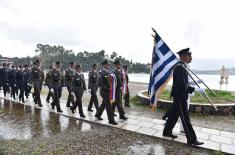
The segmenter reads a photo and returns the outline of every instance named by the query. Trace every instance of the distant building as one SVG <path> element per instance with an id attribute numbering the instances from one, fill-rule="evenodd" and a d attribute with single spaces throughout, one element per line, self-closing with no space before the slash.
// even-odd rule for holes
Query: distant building
<path id="1" fill-rule="evenodd" d="M 14 62 L 9 58 L 5 57 L 1 57 L 0 60 L 0 64 L 6 63 L 9 64 L 13 64 Z"/>

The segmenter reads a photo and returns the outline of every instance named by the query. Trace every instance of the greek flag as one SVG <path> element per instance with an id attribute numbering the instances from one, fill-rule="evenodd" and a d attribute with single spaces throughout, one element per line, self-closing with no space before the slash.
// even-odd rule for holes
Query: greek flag
<path id="1" fill-rule="evenodd" d="M 162 88 L 167 82 L 170 78 L 172 74 L 172 71 L 174 67 L 179 61 L 175 54 L 173 53 L 167 45 L 161 38 L 157 33 L 155 30 L 156 35 L 155 36 L 155 44 L 153 49 L 152 58 L 152 62 L 150 78 L 149 87 L 148 91 L 150 95 L 150 104 L 152 104 L 156 105 L 157 103 L 158 96 L 160 93 Z"/>

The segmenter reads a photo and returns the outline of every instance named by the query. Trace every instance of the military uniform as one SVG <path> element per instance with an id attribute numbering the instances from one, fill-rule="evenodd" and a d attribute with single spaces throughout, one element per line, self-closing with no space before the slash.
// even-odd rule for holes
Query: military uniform
<path id="1" fill-rule="evenodd" d="M 102 69 L 99 73 L 99 80 L 98 85 L 100 89 L 100 94 L 103 100 L 102 99 L 102 103 L 98 109 L 95 116 L 96 117 L 100 120 L 102 120 L 101 116 L 104 110 L 105 109 L 106 109 L 109 122 L 109 123 L 114 124 L 116 125 L 117 123 L 115 122 L 112 110 L 112 107 L 110 101 L 110 85 L 109 81 L 110 71 L 106 69 Z M 105 61 L 101 64 L 104 65 L 109 62 Z"/>
<path id="2" fill-rule="evenodd" d="M 88 83 L 88 89 L 92 90 L 91 91 L 91 96 L 90 101 L 88 107 L 88 111 L 92 111 L 92 107 L 93 103 L 94 103 L 96 110 L 97 110 L 99 106 L 98 103 L 97 91 L 98 89 L 98 75 L 97 71 L 93 70 L 89 72 Z"/>
<path id="3" fill-rule="evenodd" d="M 126 82 L 126 94 L 125 92 L 123 99 L 124 97 L 125 105 L 125 106 L 129 107 L 130 106 L 129 103 L 130 98 L 129 85 L 128 87 L 129 81 L 129 77 L 127 71 L 124 71 L 124 75 L 122 76 L 125 76 Z"/>
<path id="4" fill-rule="evenodd" d="M 17 81 L 16 77 L 17 73 L 15 69 L 13 67 L 10 72 L 9 70 L 9 75 L 8 75 L 10 87 L 11 87 L 11 98 L 12 96 L 14 100 L 15 99 L 15 95 L 16 91 L 17 87 L 16 89 L 17 85 Z"/>
<path id="5" fill-rule="evenodd" d="M 24 99 L 25 83 L 25 75 L 23 70 L 19 70 L 17 73 L 16 78 L 18 87 L 20 91 L 19 98 L 19 100 L 23 102 L 24 103 L 25 102 Z"/>
<path id="6" fill-rule="evenodd" d="M 82 98 L 84 91 L 85 89 L 86 91 L 86 87 L 84 75 L 81 73 L 75 73 L 73 80 L 73 92 L 75 93 L 76 99 L 76 100 L 73 106 L 70 108 L 73 113 L 74 113 L 74 109 L 75 111 L 78 106 L 79 109 L 79 113 L 81 117 L 85 117 L 84 112 L 83 114 L 82 103 Z"/>
<path id="7" fill-rule="evenodd" d="M 38 67 L 34 66 L 32 69 L 32 81 L 34 89 L 34 100 L 35 104 L 39 104 L 37 105 L 42 106 L 41 101 L 40 95 L 42 87 L 42 86 L 44 79 L 44 74 L 42 70 Z"/>
<path id="8" fill-rule="evenodd" d="M 65 79 L 64 77 L 65 81 L 65 84 L 67 88 L 68 92 L 67 104 L 66 105 L 67 107 L 71 107 L 70 103 L 72 103 L 73 106 L 74 104 L 74 96 L 72 94 L 73 85 L 72 80 L 73 82 L 74 73 L 73 69 L 69 68 L 65 71 Z"/>
<path id="9" fill-rule="evenodd" d="M 6 65 L 7 64 L 3 64 L 4 67 L 5 65 L 5 67 L 2 68 L 1 78 L 2 80 L 3 92 L 5 97 L 6 97 L 6 93 L 9 92 L 9 81 L 8 77 L 9 75 L 9 71 L 6 67 Z"/>
<path id="10" fill-rule="evenodd" d="M 172 136 L 172 131 L 179 117 L 181 118 L 188 144 L 199 145 L 204 144 L 201 142 L 197 141 L 197 138 L 194 130 L 190 121 L 189 115 L 188 112 L 188 102 L 187 104 L 188 97 L 188 93 L 192 93 L 195 89 L 195 88 L 190 86 L 188 80 L 188 74 L 185 68 L 187 66 L 183 62 L 179 62 L 175 67 L 173 73 L 173 82 L 171 94 L 171 97 L 173 97 L 173 102 L 172 107 L 170 111 L 170 113 L 168 113 L 168 118 L 165 125 L 163 132 L 163 136 L 167 136 L 175 138 L 177 136 L 173 135 Z M 188 48 L 184 49 L 177 53 L 180 55 L 183 54 L 190 54 L 191 56 L 191 53 Z"/>
<path id="11" fill-rule="evenodd" d="M 29 96 L 30 91 L 31 93 L 32 85 L 31 87 L 32 82 L 31 79 L 32 73 L 30 69 L 26 69 L 24 70 L 25 78 L 25 85 L 24 83 L 25 89 L 25 95 L 27 99 Z M 29 67 L 27 66 L 25 65 L 25 67 Z"/>
<path id="12" fill-rule="evenodd" d="M 63 78 L 61 71 L 57 69 L 53 69 L 52 74 L 52 76 L 50 84 L 50 88 L 54 89 L 53 90 L 53 102 L 51 103 L 52 107 L 53 110 L 56 105 L 57 111 L 58 112 L 64 112 L 61 110 L 60 103 L 60 99 L 62 94 Z"/>
<path id="13" fill-rule="evenodd" d="M 52 71 L 51 70 L 46 74 L 45 85 L 46 87 L 47 85 L 49 92 L 48 90 L 48 94 L 46 100 L 49 104 L 50 99 L 53 95 L 53 93 L 49 90 L 51 89 L 50 84 L 52 76 Z"/>
<path id="14" fill-rule="evenodd" d="M 114 75 L 115 74 L 117 81 L 116 90 L 115 101 L 112 105 L 112 109 L 114 113 L 116 107 L 117 107 L 120 117 L 122 117 L 126 114 L 125 113 L 122 106 L 122 72 L 120 70 L 116 69 L 114 70 L 113 71 Z"/>

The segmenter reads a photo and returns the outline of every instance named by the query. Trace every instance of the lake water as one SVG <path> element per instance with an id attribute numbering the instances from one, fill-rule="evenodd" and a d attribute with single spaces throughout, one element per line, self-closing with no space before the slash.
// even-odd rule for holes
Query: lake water
<path id="1" fill-rule="evenodd" d="M 207 85 L 208 87 L 212 89 L 216 89 L 218 90 L 220 89 L 220 85 L 219 83 L 220 79 L 220 75 L 211 75 L 197 74 L 197 76 L 203 80 Z M 129 74 L 129 78 L 131 82 L 137 82 L 144 83 L 148 84 L 149 83 L 149 79 L 150 75 L 149 74 L 141 73 L 131 73 L 133 74 Z M 230 74 L 229 80 L 228 78 L 229 83 L 227 87 L 227 90 L 231 91 L 235 91 L 235 78 L 234 74 L 232 77 Z M 222 86 L 222 90 L 226 90 L 226 88 L 225 84 L 223 85 Z M 88 74 L 86 73 L 84 73 L 86 79 L 88 78 Z M 172 84 L 172 80 L 171 80 L 168 85 L 170 85 Z M 203 84 L 202 87 L 204 87 Z"/>

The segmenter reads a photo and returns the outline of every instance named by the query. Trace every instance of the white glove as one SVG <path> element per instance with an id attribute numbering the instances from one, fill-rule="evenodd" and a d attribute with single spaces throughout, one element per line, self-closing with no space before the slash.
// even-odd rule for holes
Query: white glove
<path id="1" fill-rule="evenodd" d="M 54 91 L 51 87 L 50 92 L 53 93 L 54 93 Z"/>
<path id="2" fill-rule="evenodd" d="M 31 84 L 27 83 L 28 86 Z"/>
<path id="3" fill-rule="evenodd" d="M 75 96 L 74 92 L 71 92 L 71 95 L 74 96 Z"/>
<path id="4" fill-rule="evenodd" d="M 16 84 L 14 84 L 14 87 L 16 87 Z"/>
<path id="5" fill-rule="evenodd" d="M 203 88 L 196 88 L 195 91 L 201 94 L 205 93 L 205 89 Z"/>
<path id="6" fill-rule="evenodd" d="M 197 82 L 198 84 L 203 83 L 205 82 L 201 79 L 198 79 Z"/>

